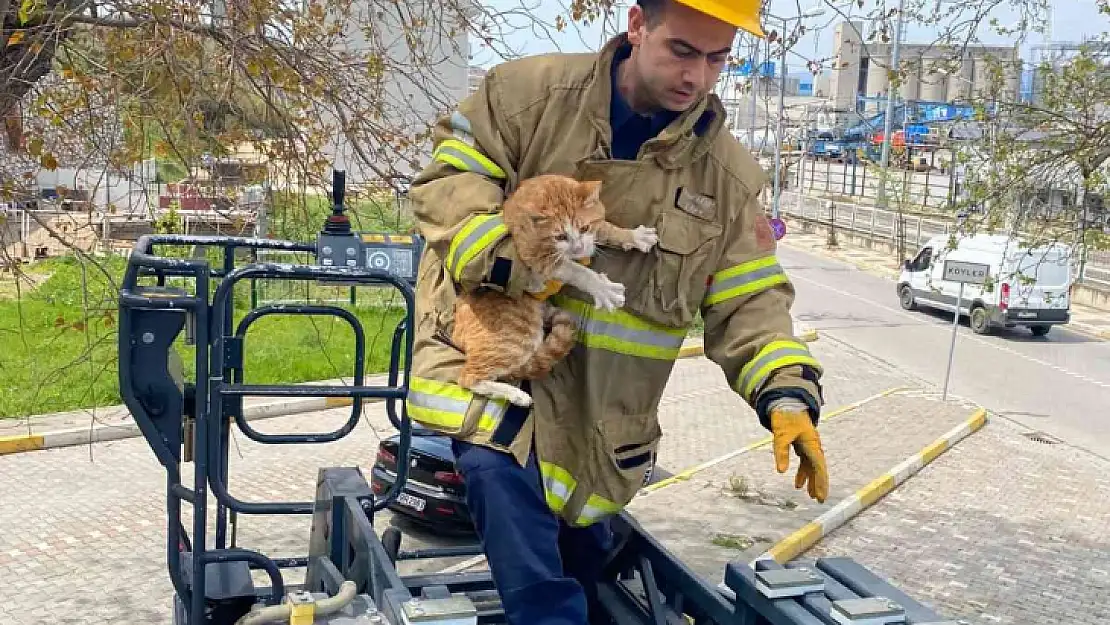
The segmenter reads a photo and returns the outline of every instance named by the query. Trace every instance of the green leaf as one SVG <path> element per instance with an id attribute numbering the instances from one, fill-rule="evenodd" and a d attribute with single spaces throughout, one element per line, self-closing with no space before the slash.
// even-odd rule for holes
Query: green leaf
<path id="1" fill-rule="evenodd" d="M 20 21 L 20 25 L 24 25 L 29 22 L 33 13 L 37 12 L 37 0 L 21 0 L 20 7 L 18 13 L 18 17 Z"/>

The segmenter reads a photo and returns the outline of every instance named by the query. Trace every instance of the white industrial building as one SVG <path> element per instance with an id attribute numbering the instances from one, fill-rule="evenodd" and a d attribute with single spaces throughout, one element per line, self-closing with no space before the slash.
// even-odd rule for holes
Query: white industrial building
<path id="1" fill-rule="evenodd" d="M 381 91 L 367 96 L 380 105 L 381 120 L 388 125 L 388 135 L 418 137 L 441 115 L 452 109 L 468 94 L 470 55 L 469 32 L 458 12 L 467 8 L 478 10 L 477 4 L 453 3 L 449 10 L 435 3 L 402 3 L 403 9 L 390 0 L 355 0 L 352 7 L 341 16 L 351 25 L 344 34 L 343 47 L 363 54 L 370 52 L 386 59 Z M 327 150 L 346 171 L 348 185 L 357 186 L 390 183 L 413 177 L 431 158 L 431 147 L 423 142 L 414 145 L 404 153 L 397 153 L 395 146 L 366 146 L 368 154 L 382 158 L 371 166 L 360 161 L 342 141 L 337 141 L 337 147 Z"/>
<path id="2" fill-rule="evenodd" d="M 1013 101 L 1019 97 L 1021 57 L 1017 46 L 998 46 L 968 45 L 959 50 L 932 44 L 903 43 L 900 47 L 900 65 L 905 73 L 897 97 L 911 101 L 957 103 L 989 95 L 991 87 L 992 63 L 1003 67 L 1003 79 L 998 99 Z M 835 29 L 833 54 L 835 59 L 829 90 L 838 110 L 855 111 L 860 96 L 868 98 L 886 98 L 891 88 L 890 73 L 892 66 L 892 44 L 864 42 L 862 35 L 865 31 L 863 22 L 842 22 Z M 872 108 L 879 103 L 871 102 Z"/>

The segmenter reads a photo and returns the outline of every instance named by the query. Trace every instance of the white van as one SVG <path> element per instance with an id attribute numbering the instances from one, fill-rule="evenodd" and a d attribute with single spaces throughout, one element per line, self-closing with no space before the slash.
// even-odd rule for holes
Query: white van
<path id="1" fill-rule="evenodd" d="M 939 235 L 929 240 L 912 260 L 906 260 L 897 284 L 901 306 L 908 311 L 922 306 L 951 312 L 955 310 L 960 283 L 943 280 L 945 259 L 990 265 L 990 276 L 985 286 L 965 284 L 959 313 L 969 316 L 971 329 L 978 334 L 988 334 L 993 328 L 1025 326 L 1037 336 L 1045 336 L 1053 325 L 1067 324 L 1070 319 L 1070 289 L 1072 282 L 1071 250 L 1061 243 L 1027 248 L 1018 239 L 1000 235 L 979 235 L 959 237 L 954 243 L 950 235 Z"/>

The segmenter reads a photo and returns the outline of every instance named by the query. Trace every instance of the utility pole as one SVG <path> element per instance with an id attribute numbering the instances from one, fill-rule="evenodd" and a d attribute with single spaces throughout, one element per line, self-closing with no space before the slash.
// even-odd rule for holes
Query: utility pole
<path id="1" fill-rule="evenodd" d="M 781 172 L 781 150 L 783 142 L 785 103 L 785 97 L 787 66 L 786 56 L 787 52 L 784 44 L 781 65 L 780 89 L 776 130 L 775 161 L 772 218 L 776 219 L 780 218 Z M 783 26 L 783 31 L 779 38 L 784 37 L 787 26 L 786 20 L 780 18 Z"/>
<path id="2" fill-rule="evenodd" d="M 884 119 L 884 131 L 881 156 L 881 178 L 878 193 L 877 203 L 880 208 L 887 208 L 887 180 L 891 146 L 892 121 L 894 109 L 895 90 L 891 79 L 888 88 L 888 94 Z M 899 69 L 900 61 L 900 48 L 902 35 L 904 0 L 899 0 L 895 29 L 895 34 L 891 57 L 891 71 L 896 73 Z"/>
<path id="3" fill-rule="evenodd" d="M 787 70 L 787 51 L 784 40 L 788 26 L 786 18 L 778 17 L 768 13 L 766 17 L 778 20 L 782 25 L 782 31 L 779 38 L 783 51 L 781 64 L 780 89 L 778 108 L 778 115 L 776 129 L 775 164 L 772 217 L 776 219 L 780 217 L 781 177 L 781 149 L 783 142 L 785 107 L 785 97 Z M 798 16 L 798 20 L 824 15 L 824 9 L 811 9 Z"/>
<path id="4" fill-rule="evenodd" d="M 755 141 L 756 113 L 756 101 L 758 86 L 758 64 L 759 41 L 753 37 L 754 41 L 750 64 L 749 83 L 751 87 L 750 91 L 748 141 L 748 149 L 758 158 L 754 151 Z"/>

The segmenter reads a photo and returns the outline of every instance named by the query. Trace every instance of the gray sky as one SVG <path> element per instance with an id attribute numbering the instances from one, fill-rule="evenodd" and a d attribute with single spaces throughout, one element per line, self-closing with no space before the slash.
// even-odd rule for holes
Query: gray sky
<path id="1" fill-rule="evenodd" d="M 1094 0 L 1053 0 L 1053 39 L 1057 41 L 1082 39 L 1110 30 L 1110 16 L 1100 15 Z M 551 35 L 521 29 L 507 37 L 509 45 L 519 53 L 534 54 L 559 50 L 573 52 L 596 50 L 602 40 L 602 30 L 598 24 Z M 804 38 L 794 49 L 797 53 L 813 60 L 831 56 L 833 27 L 843 19 L 826 7 L 825 15 L 807 20 L 809 28 L 825 27 Z M 553 24 L 556 15 L 566 14 L 566 0 L 480 0 L 481 4 L 495 10 L 528 10 L 540 19 Z M 826 5 L 819 0 L 771 0 L 772 13 L 788 17 L 796 15 L 799 3 L 804 9 Z M 936 36 L 934 31 L 919 24 L 907 26 L 906 42 L 932 42 Z M 474 64 L 488 67 L 500 60 L 490 52 L 473 45 Z M 1013 42 L 984 28 L 978 34 L 983 43 L 1004 44 Z M 1003 25 L 1011 22 L 1017 16 L 1009 8 L 1008 3 L 1001 3 L 1002 7 L 993 14 Z M 1027 58 L 1030 45 L 1045 42 L 1041 35 L 1031 35 L 1031 39 L 1022 46 L 1023 57 Z M 802 59 L 795 55 L 790 61 L 792 73 L 802 69 Z M 528 23 L 527 18 L 517 18 L 511 21 L 518 29 Z M 619 11 L 622 26 L 627 9 Z M 888 0 L 891 7 L 897 6 L 894 0 Z M 624 0 L 623 5 L 628 6 L 633 0 Z M 866 4 L 869 10 L 874 4 L 870 1 Z"/>

